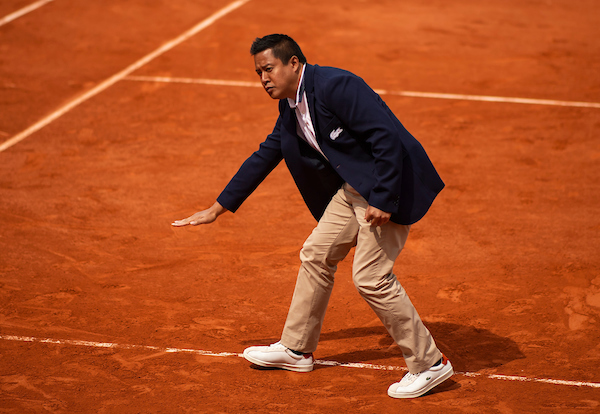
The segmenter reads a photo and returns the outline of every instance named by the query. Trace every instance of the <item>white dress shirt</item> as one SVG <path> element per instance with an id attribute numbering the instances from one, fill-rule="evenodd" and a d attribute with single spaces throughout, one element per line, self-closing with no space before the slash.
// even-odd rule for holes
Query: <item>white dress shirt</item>
<path id="1" fill-rule="evenodd" d="M 313 123 L 311 118 L 304 86 L 304 75 L 306 67 L 306 63 L 303 66 L 295 101 L 287 97 L 290 108 L 295 110 L 297 122 L 297 133 L 302 138 L 313 148 L 326 158 L 317 142 Z"/>

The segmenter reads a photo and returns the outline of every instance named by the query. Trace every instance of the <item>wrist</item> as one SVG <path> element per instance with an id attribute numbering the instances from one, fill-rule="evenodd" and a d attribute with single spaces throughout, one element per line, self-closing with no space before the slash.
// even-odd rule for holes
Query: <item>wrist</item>
<path id="1" fill-rule="evenodd" d="M 226 208 L 222 206 L 219 202 L 215 202 L 211 207 L 210 210 L 217 216 L 218 216 L 228 211 Z"/>

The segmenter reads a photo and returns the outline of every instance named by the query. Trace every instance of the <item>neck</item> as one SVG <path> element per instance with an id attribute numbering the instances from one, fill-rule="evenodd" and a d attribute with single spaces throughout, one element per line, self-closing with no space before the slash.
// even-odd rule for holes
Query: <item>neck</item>
<path id="1" fill-rule="evenodd" d="M 294 92 L 294 96 L 291 98 L 295 100 L 298 93 L 298 91 L 300 87 L 300 83 L 302 79 L 304 64 L 300 64 L 299 70 L 298 73 L 298 77 L 295 90 Z"/>

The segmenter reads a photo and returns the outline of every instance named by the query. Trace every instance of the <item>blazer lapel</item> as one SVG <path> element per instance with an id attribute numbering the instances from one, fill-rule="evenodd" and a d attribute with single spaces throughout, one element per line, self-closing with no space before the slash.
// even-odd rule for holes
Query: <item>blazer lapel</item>
<path id="1" fill-rule="evenodd" d="M 314 82 L 315 66 L 307 64 L 304 77 L 305 76 L 304 80 L 309 110 L 315 133 L 317 141 L 320 146 L 322 141 L 319 127 L 315 109 L 315 99 Z"/>
<path id="2" fill-rule="evenodd" d="M 296 129 L 296 116 L 294 111 L 290 109 L 288 105 L 287 100 L 284 100 L 285 109 L 284 116 L 282 116 L 283 126 L 287 131 L 289 135 L 293 136 L 297 136 Z"/>

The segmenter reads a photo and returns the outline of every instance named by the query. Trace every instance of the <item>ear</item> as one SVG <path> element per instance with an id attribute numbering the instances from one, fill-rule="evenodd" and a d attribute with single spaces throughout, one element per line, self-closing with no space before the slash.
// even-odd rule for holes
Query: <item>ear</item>
<path id="1" fill-rule="evenodd" d="M 301 64 L 298 57 L 294 55 L 295 56 L 292 56 L 288 64 L 292 65 L 292 67 L 295 72 L 299 72 L 300 68 L 301 68 Z"/>

